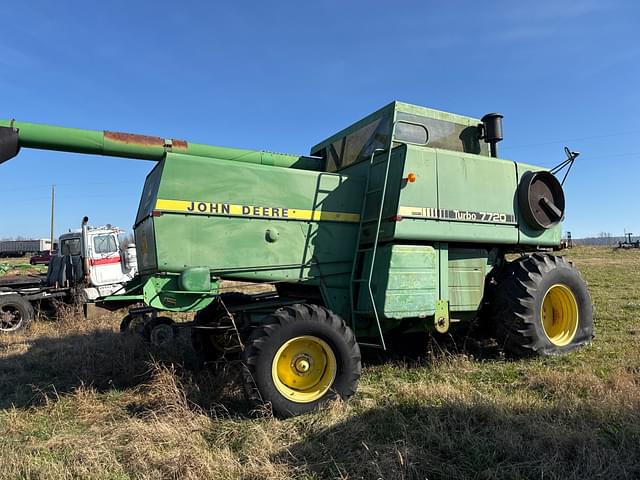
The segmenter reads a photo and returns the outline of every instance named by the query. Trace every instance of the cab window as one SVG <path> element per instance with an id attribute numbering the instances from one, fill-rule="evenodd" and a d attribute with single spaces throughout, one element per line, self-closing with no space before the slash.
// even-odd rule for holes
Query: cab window
<path id="1" fill-rule="evenodd" d="M 66 239 L 61 241 L 61 255 L 66 256 L 64 255 L 79 256 L 80 254 L 80 238 L 72 238 L 70 239 Z"/>
<path id="2" fill-rule="evenodd" d="M 97 254 L 105 254 L 114 253 L 118 251 L 118 250 L 114 235 L 107 234 L 105 235 L 98 235 L 93 238 L 94 252 Z"/>

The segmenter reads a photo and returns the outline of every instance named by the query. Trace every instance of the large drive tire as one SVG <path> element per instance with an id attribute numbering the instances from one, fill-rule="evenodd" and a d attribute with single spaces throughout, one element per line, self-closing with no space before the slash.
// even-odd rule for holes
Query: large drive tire
<path id="1" fill-rule="evenodd" d="M 306 413 L 335 398 L 347 399 L 355 393 L 361 372 L 361 360 L 359 347 L 352 332 L 340 317 L 329 310 L 315 305 L 299 304 L 281 308 L 267 318 L 265 324 L 255 329 L 247 341 L 243 355 L 244 383 L 248 399 L 256 406 L 270 405 L 274 414 L 280 417 L 288 417 Z"/>
<path id="2" fill-rule="evenodd" d="M 497 339 L 506 351 L 517 356 L 544 356 L 565 353 L 589 342 L 593 336 L 593 308 L 587 286 L 577 269 L 562 257 L 543 254 L 534 254 L 524 256 L 508 264 L 503 272 L 499 275 L 494 292 L 492 314 Z"/>
<path id="3" fill-rule="evenodd" d="M 0 296 L 0 333 L 14 333 L 24 329 L 35 318 L 35 313 L 31 304 L 25 299 L 19 295 L 12 294 Z"/>

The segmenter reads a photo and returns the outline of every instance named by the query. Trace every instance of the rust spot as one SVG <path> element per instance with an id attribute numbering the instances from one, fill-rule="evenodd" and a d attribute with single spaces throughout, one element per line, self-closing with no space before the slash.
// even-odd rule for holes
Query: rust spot
<path id="1" fill-rule="evenodd" d="M 165 139 L 161 137 L 126 133 L 122 132 L 104 131 L 104 137 L 109 140 L 130 145 L 134 145 L 152 147 L 160 147 L 169 149 L 172 151 L 180 150 L 185 151 L 188 149 L 188 142 L 184 140 L 170 139 L 171 143 L 169 144 L 165 143 Z"/>
<path id="2" fill-rule="evenodd" d="M 188 148 L 188 142 L 184 140 L 172 139 L 172 149 L 173 151 L 180 150 L 185 150 L 185 152 Z"/>
<path id="3" fill-rule="evenodd" d="M 126 133 L 122 132 L 104 131 L 104 138 L 117 142 L 134 145 L 164 147 L 165 141 L 164 139 L 160 137 Z"/>

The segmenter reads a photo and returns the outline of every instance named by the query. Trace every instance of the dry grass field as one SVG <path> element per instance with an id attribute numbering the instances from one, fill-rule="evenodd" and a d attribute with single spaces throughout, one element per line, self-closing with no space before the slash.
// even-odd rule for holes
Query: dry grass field
<path id="1" fill-rule="evenodd" d="M 500 356 L 471 354 L 450 341 L 446 348 L 432 344 L 432 354 L 409 360 L 369 361 L 365 366 L 358 394 L 347 404 L 336 403 L 317 413 L 283 421 L 250 412 L 244 402 L 234 364 L 197 368 L 188 348 L 169 351 L 152 350 L 134 337 L 118 334 L 118 315 L 109 314 L 89 323 L 71 311 L 57 322 L 38 321 L 24 334 L 0 337 L 0 478 L 52 478 L 150 479 L 167 478 L 257 479 L 320 478 L 355 479 L 437 479 L 441 478 L 524 479 L 640 478 L 640 252 L 584 247 L 565 252 L 588 280 L 595 307 L 596 338 L 590 346 L 566 356 L 534 360 L 510 360 Z"/>

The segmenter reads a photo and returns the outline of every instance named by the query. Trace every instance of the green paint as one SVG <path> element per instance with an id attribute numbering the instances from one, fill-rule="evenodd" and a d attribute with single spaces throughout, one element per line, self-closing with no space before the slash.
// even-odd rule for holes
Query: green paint
<path id="1" fill-rule="evenodd" d="M 197 292 L 184 290 L 180 286 L 180 275 L 160 274 L 146 278 L 143 287 L 143 297 L 146 304 L 159 310 L 163 310 L 177 312 L 198 311 L 211 304 L 217 295 L 218 289 L 218 282 L 214 282 L 211 286 L 210 290 Z"/>
<path id="2" fill-rule="evenodd" d="M 434 318 L 434 327 L 437 332 L 441 333 L 445 333 L 449 329 L 450 321 L 449 302 L 446 300 L 439 300 L 436 302 L 436 306 Z"/>
<path id="3" fill-rule="evenodd" d="M 451 311 L 475 311 L 480 308 L 482 299 L 484 292 L 484 283 L 486 275 L 491 268 L 487 261 L 488 257 L 488 253 L 486 249 L 458 248 L 452 249 L 449 252 L 447 273 L 449 281 L 440 283 L 448 286 L 448 291 Z"/>
<path id="4" fill-rule="evenodd" d="M 0 120 L 0 127 L 12 127 L 18 130 L 20 147 L 121 157 L 146 160 L 161 161 L 167 152 L 176 152 L 203 157 L 232 160 L 237 162 L 315 170 L 322 170 L 324 163 L 311 157 L 283 154 L 266 151 L 257 151 L 199 144 L 158 137 L 146 137 L 148 142 L 117 140 L 112 132 L 89 130 L 54 126 L 9 120 Z"/>
<path id="5" fill-rule="evenodd" d="M 179 278 L 179 285 L 181 290 L 192 292 L 199 292 L 204 291 L 209 292 L 211 289 L 211 278 L 210 269 L 207 267 L 191 267 L 181 271 Z"/>
<path id="6" fill-rule="evenodd" d="M 476 130 L 480 120 L 398 102 L 393 102 L 314 146 L 310 157 L 196 144 L 161 138 L 136 139 L 108 132 L 65 128 L 19 122 L 0 121 L 2 128 L 11 125 L 18 129 L 20 147 L 35 148 L 153 160 L 158 162 L 147 178 L 135 222 L 136 242 L 144 303 L 160 310 L 193 311 L 202 309 L 216 298 L 220 279 L 298 284 L 319 289 L 326 305 L 348 320 L 351 316 L 350 280 L 354 263 L 366 273 L 373 264 L 371 289 L 384 332 L 394 329 L 431 329 L 439 316 L 471 319 L 482 303 L 485 278 L 493 266 L 510 250 L 554 246 L 560 242 L 561 225 L 545 231 L 534 230 L 522 222 L 516 191 L 524 172 L 540 168 L 490 156 L 486 143 L 480 141 Z M 356 310 L 364 311 L 356 326 L 359 338 L 375 338 L 377 334 L 366 282 L 357 284 Z M 354 261 L 357 248 L 369 245 L 377 234 L 380 241 L 375 260 L 370 253 L 360 253 Z M 427 127 L 429 140 L 424 144 L 415 121 Z M 375 231 L 377 218 L 385 185 L 380 231 Z M 369 173 L 368 161 L 376 148 L 381 148 Z M 364 192 L 368 174 L 370 194 Z M 416 182 L 408 182 L 409 173 L 415 176 Z M 386 158 L 391 160 L 386 177 Z"/>

